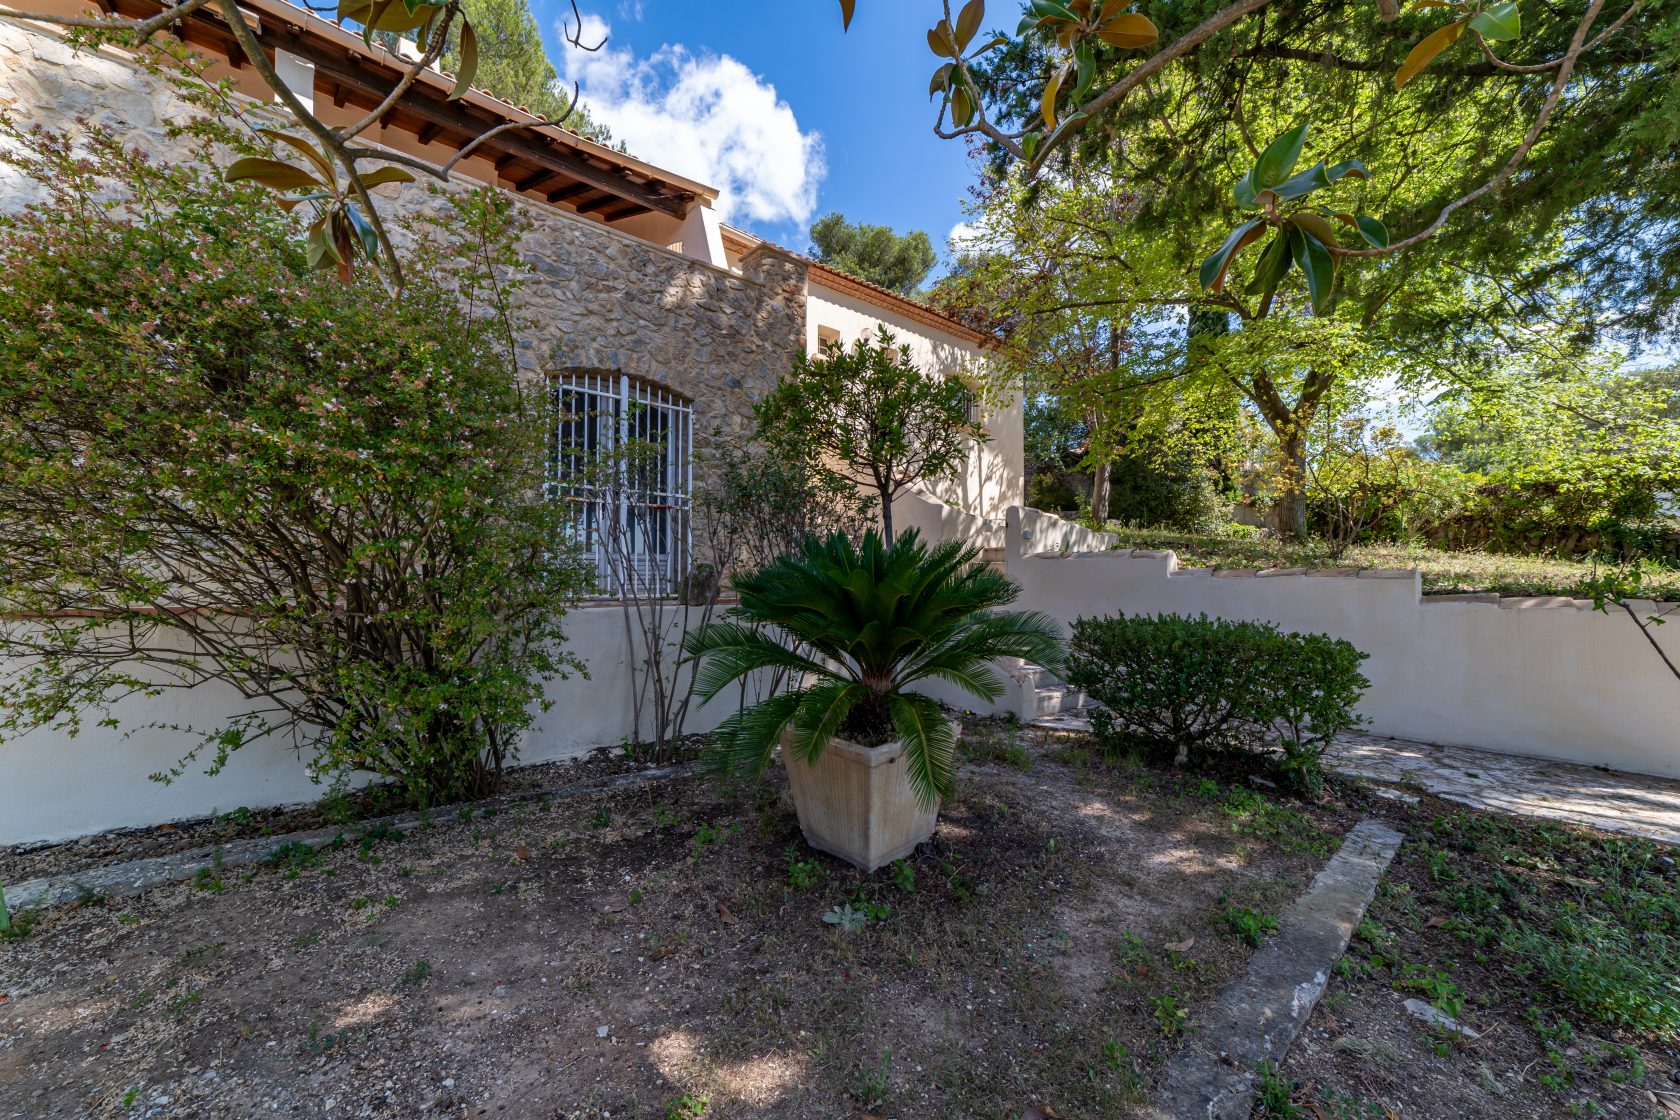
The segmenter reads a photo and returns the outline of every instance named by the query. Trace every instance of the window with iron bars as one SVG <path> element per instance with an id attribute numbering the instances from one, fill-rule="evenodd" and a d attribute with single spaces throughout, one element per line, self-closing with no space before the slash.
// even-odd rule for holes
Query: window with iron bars
<path id="1" fill-rule="evenodd" d="M 596 593 L 604 597 L 628 593 L 641 597 L 673 595 L 687 571 L 691 550 L 692 404 L 667 389 L 618 373 L 570 370 L 556 375 L 549 386 L 554 419 L 549 471 L 549 495 L 572 506 L 571 533 L 596 572 Z"/>

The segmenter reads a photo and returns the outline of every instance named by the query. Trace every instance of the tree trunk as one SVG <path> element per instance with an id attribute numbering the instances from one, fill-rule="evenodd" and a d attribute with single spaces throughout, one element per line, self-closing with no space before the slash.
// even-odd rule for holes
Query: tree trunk
<path id="1" fill-rule="evenodd" d="M 1306 450 L 1304 436 L 1297 430 L 1280 437 L 1279 453 L 1284 463 L 1277 512 L 1280 534 L 1289 540 L 1304 543 L 1308 538 L 1305 486 L 1306 472 Z"/>
<path id="2" fill-rule="evenodd" d="M 1110 476 L 1111 464 L 1105 460 L 1093 466 L 1092 472 L 1091 501 L 1092 519 L 1099 530 L 1105 526 L 1108 518 L 1111 489 L 1111 481 Z"/>
<path id="3" fill-rule="evenodd" d="M 884 543 L 889 549 L 892 545 L 894 540 L 894 531 L 891 496 L 888 487 L 883 486 L 879 488 L 881 507 L 881 515 Z"/>

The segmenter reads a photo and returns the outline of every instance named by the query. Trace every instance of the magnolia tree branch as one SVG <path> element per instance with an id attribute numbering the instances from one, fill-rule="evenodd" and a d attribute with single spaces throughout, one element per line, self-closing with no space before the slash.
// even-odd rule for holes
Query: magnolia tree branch
<path id="1" fill-rule="evenodd" d="M 165 9 L 157 14 L 144 20 L 125 19 L 102 16 L 70 16 L 54 13 L 35 13 L 0 7 L 0 17 L 44 23 L 67 27 L 117 31 L 131 31 L 137 33 L 143 42 L 158 31 L 206 6 L 211 0 L 185 0 L 185 2 Z"/>
<path id="2" fill-rule="evenodd" d="M 1544 63 L 1524 65 L 1513 64 L 1497 57 L 1481 33 L 1472 27 L 1471 31 L 1485 60 L 1496 68 L 1507 72 L 1525 74 L 1550 72 L 1563 64 L 1566 55 Z M 1601 45 L 1625 25 L 1628 20 L 1642 8 L 1645 0 L 1636 0 L 1613 23 L 1602 30 L 1584 49 L 1590 51 Z"/>
<path id="3" fill-rule="evenodd" d="M 1382 248 L 1354 250 L 1329 245 L 1329 252 L 1340 257 L 1380 257 L 1408 249 L 1430 238 L 1444 227 L 1453 213 L 1489 193 L 1502 189 L 1534 147 L 1560 100 L 1580 56 L 1586 48 L 1586 36 L 1604 6 L 1604 0 L 1591 0 L 1587 10 L 1573 33 L 1569 47 L 1558 61 L 1557 73 L 1547 97 L 1528 132 L 1499 172 L 1478 187 L 1443 206 L 1431 223 L 1419 232 Z"/>
<path id="4" fill-rule="evenodd" d="M 457 14 L 457 8 L 445 9 L 442 23 L 433 33 L 430 44 L 420 58 L 413 61 L 397 84 L 390 90 L 382 101 L 359 121 L 352 125 L 335 130 L 336 135 L 343 140 L 353 139 L 383 117 L 398 101 L 419 77 L 440 57 L 448 39 L 448 33 Z"/>
<path id="5" fill-rule="evenodd" d="M 1078 108 L 1090 118 L 1123 100 L 1152 76 L 1217 33 L 1270 4 L 1273 0 L 1237 0 L 1237 2 L 1211 16 L 1127 73 L 1124 77 Z M 1036 175 L 1049 155 L 1083 129 L 1082 123 L 1062 130 L 1053 143 L 1046 143 L 1027 165 L 1028 177 Z"/>

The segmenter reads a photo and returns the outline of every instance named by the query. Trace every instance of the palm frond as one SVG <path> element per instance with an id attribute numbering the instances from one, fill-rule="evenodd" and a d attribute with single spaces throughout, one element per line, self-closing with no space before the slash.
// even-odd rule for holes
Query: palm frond
<path id="1" fill-rule="evenodd" d="M 702 701 L 710 701 L 725 688 L 749 673 L 762 669 L 779 669 L 822 677 L 834 675 L 828 667 L 801 654 L 763 629 L 727 621 L 719 621 L 691 634 L 684 644 L 687 660 L 700 660 L 695 679 L 695 691 Z"/>
<path id="2" fill-rule="evenodd" d="M 783 730 L 794 717 L 805 698 L 804 690 L 792 689 L 740 710 L 717 727 L 710 736 L 708 758 L 712 769 L 727 775 L 758 778 L 767 766 Z"/>
<path id="3" fill-rule="evenodd" d="M 920 693 L 896 693 L 889 697 L 890 712 L 903 748 L 903 757 L 911 787 L 925 807 L 933 807 L 941 797 L 949 797 L 954 784 L 956 734 L 950 722 L 936 701 Z"/>
<path id="4" fill-rule="evenodd" d="M 869 688 L 858 682 L 840 679 L 829 679 L 806 689 L 804 699 L 791 722 L 787 754 L 790 762 L 795 759 L 813 765 L 829 744 L 852 709 L 869 694 Z"/>

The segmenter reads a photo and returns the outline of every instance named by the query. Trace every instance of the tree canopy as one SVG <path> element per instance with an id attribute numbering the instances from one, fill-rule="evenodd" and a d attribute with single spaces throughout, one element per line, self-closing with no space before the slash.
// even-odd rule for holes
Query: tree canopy
<path id="1" fill-rule="evenodd" d="M 849 223 L 841 212 L 825 215 L 811 226 L 812 255 L 821 263 L 900 294 L 911 295 L 919 289 L 938 258 L 927 234 L 921 230 L 899 236 L 888 226 Z"/>

